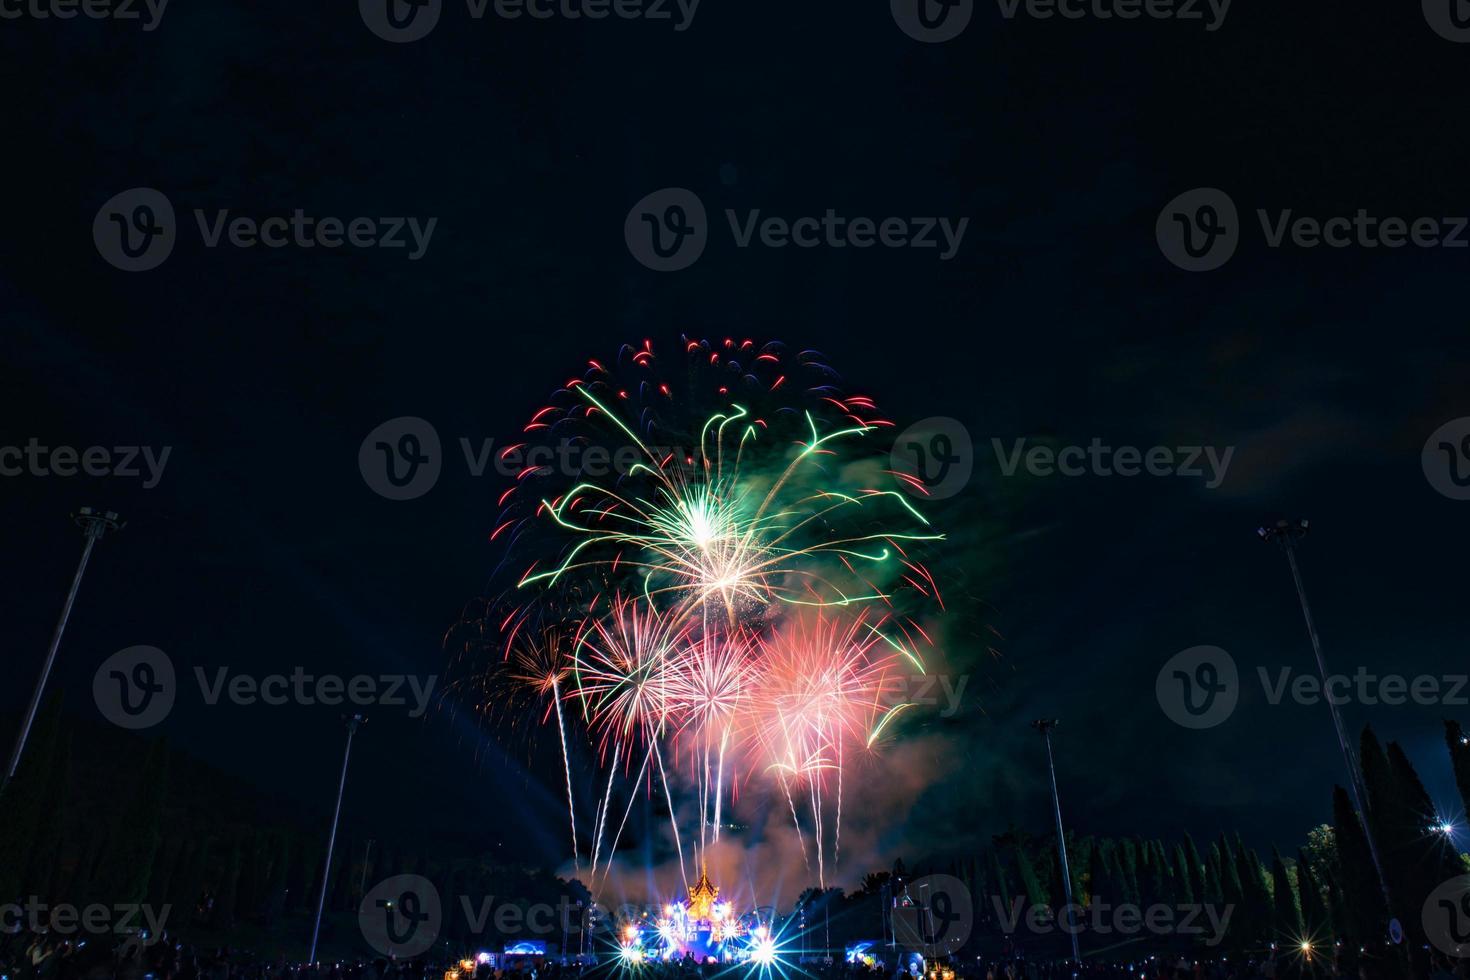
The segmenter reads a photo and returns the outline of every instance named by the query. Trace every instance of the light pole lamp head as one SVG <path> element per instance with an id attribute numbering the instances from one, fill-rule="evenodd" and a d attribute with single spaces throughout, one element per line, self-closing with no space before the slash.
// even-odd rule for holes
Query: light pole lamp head
<path id="1" fill-rule="evenodd" d="M 1305 519 L 1280 520 L 1271 526 L 1262 526 L 1257 529 L 1258 536 L 1265 542 L 1278 544 L 1284 547 L 1289 547 L 1306 536 L 1309 529 L 1309 522 Z"/>
<path id="2" fill-rule="evenodd" d="M 1056 719 L 1047 719 L 1043 718 L 1032 721 L 1030 726 L 1042 734 L 1046 735 L 1057 726 L 1058 722 Z"/>
<path id="3" fill-rule="evenodd" d="M 116 531 L 122 529 L 125 525 L 116 511 L 103 511 L 90 507 L 80 507 L 77 512 L 71 515 L 73 521 L 87 536 L 99 538 L 107 531 Z"/>

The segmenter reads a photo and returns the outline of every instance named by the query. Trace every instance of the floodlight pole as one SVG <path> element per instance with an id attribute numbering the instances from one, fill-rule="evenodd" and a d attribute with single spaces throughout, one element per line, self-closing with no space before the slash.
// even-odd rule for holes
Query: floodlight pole
<path id="1" fill-rule="evenodd" d="M 19 734 L 0 785 L 0 797 L 16 774 L 58 652 L 59 647 L 95 544 L 109 530 L 119 530 L 123 525 L 116 512 L 101 512 L 89 507 L 84 507 L 72 516 L 73 521 L 83 532 L 85 539 L 84 548 L 52 637 L 45 661 L 24 716 Z"/>
<path id="2" fill-rule="evenodd" d="M 308 959 L 307 963 L 315 963 L 321 923 L 327 891 L 330 879 L 331 862 L 339 823 L 353 738 L 357 729 L 368 720 L 361 714 L 353 714 L 347 721 L 347 739 L 333 820 L 331 827 L 322 876 L 323 877 Z"/>
<path id="3" fill-rule="evenodd" d="M 1066 922 L 1071 941 L 1074 962 L 1080 965 L 1081 959 L 1076 924 L 1073 917 L 1076 911 L 1074 903 L 1065 838 L 1059 800 L 1059 795 L 1051 741 L 1051 732 L 1058 722 L 1054 719 L 1040 719 L 1032 722 L 1032 726 L 1042 734 L 1046 746 L 1052 791 L 1066 906 L 1064 913 L 1067 917 Z"/>
<path id="4" fill-rule="evenodd" d="M 1261 527 L 1256 530 L 1263 541 L 1278 544 L 1286 555 L 1318 667 L 1323 690 L 1328 691 L 1328 675 L 1318 632 L 1309 606 L 1296 556 L 1296 547 L 1308 532 L 1309 522 L 1303 518 L 1293 521 L 1280 520 L 1272 528 Z M 1324 698 L 1329 706 L 1341 753 L 1348 772 L 1349 786 L 1363 829 L 1376 875 L 1383 893 L 1386 911 L 1392 920 L 1394 915 L 1389 891 L 1372 829 L 1369 825 L 1368 799 L 1359 767 L 1350 746 L 1337 702 L 1329 695 Z"/>

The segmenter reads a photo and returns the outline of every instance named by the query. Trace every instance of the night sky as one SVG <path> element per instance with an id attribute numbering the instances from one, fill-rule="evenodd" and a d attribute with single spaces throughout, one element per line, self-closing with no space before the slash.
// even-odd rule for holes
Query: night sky
<path id="1" fill-rule="evenodd" d="M 96 552 L 53 679 L 78 717 L 97 723 L 92 674 L 112 652 L 141 643 L 166 650 L 180 671 L 443 673 L 442 639 L 501 556 L 488 539 L 505 479 L 469 473 L 458 440 L 509 442 L 551 389 L 631 341 L 676 355 L 681 334 L 812 347 L 903 425 L 937 415 L 961 420 L 977 448 L 972 482 L 935 511 L 953 546 L 931 562 L 956 599 L 946 630 L 946 669 L 970 678 L 959 713 L 910 722 L 928 785 L 916 800 L 892 798 L 891 854 L 946 854 L 1016 825 L 1047 828 L 1042 745 L 1026 722 L 1052 714 L 1066 820 L 1078 833 L 1211 836 L 1238 827 L 1255 846 L 1294 848 L 1329 812 L 1343 770 L 1325 705 L 1268 704 L 1255 668 L 1313 670 L 1286 561 L 1253 532 L 1282 516 L 1311 518 L 1302 567 L 1334 671 L 1464 674 L 1462 564 L 1470 506 L 1435 491 L 1421 467 L 1421 448 L 1439 425 L 1470 414 L 1462 291 L 1470 250 L 1270 247 L 1255 212 L 1449 218 L 1470 213 L 1462 98 L 1470 47 L 1436 36 L 1417 5 L 1234 4 L 1216 31 L 1202 21 L 1005 18 L 1000 5 L 979 2 L 960 36 L 929 45 L 907 37 L 884 4 L 700 4 L 686 30 L 673 21 L 473 18 L 452 0 L 427 38 L 393 45 L 371 33 L 352 3 L 175 3 L 152 30 L 116 20 L 11 18 L 0 24 L 9 196 L 0 242 L 6 395 L 0 445 L 171 447 L 162 478 L 3 476 L 7 682 L 0 689 L 7 752 L 82 545 L 66 514 L 82 504 L 119 509 L 130 525 Z M 549 863 L 566 857 L 556 760 L 515 732 L 496 737 L 437 708 L 418 720 L 379 710 L 359 740 L 346 808 L 359 827 L 505 847 Z M 340 708 L 206 706 L 191 690 L 156 732 L 302 812 L 327 814 L 342 749 Z M 205 247 L 194 209 L 242 214 L 437 218 L 428 249 Z M 969 218 L 959 250 L 737 247 L 723 212 L 821 216 Z M 1221 486 L 1188 477 L 1004 476 L 991 443 L 1235 448 Z M 1202 643 L 1229 650 L 1245 679 L 1238 710 L 1219 728 L 1189 732 L 1168 720 L 1155 697 L 1155 676 L 1171 655 Z M 622 229 L 633 203 L 662 187 L 690 188 L 709 210 L 709 246 L 689 269 L 656 273 L 631 256 Z M 1164 204 L 1192 187 L 1222 188 L 1239 208 L 1241 245 L 1224 267 L 1194 274 L 1169 263 L 1154 234 Z M 443 475 L 422 498 L 390 502 L 366 486 L 357 453 L 371 429 L 401 415 L 428 419 L 444 443 Z M 92 232 L 103 202 L 132 187 L 156 187 L 178 212 L 176 247 L 159 268 L 126 273 L 103 261 Z M 1442 744 L 1442 718 L 1470 716 L 1467 706 L 1349 706 L 1346 721 L 1404 744 L 1437 802 L 1456 800 Z"/>

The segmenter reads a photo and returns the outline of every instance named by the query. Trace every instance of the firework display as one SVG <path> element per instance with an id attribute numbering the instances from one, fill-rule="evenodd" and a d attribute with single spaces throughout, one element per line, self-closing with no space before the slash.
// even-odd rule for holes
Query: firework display
<path id="1" fill-rule="evenodd" d="M 520 441 L 498 451 L 513 475 L 491 538 L 506 549 L 500 575 L 505 584 L 494 622 L 498 662 L 486 681 L 488 698 L 532 699 L 560 741 L 574 862 L 595 890 L 608 874 L 637 789 L 666 797 L 673 848 L 695 905 L 666 923 L 667 931 L 693 935 L 695 920 L 720 933 L 727 925 L 699 906 L 709 849 L 719 841 L 734 794 L 762 790 L 791 818 L 805 859 L 820 884 L 840 854 L 844 776 L 850 766 L 897 732 L 896 718 L 908 705 L 893 690 L 902 673 L 924 672 L 943 596 L 921 557 L 944 537 L 925 517 L 913 479 L 889 468 L 891 428 L 869 397 L 847 393 L 819 354 L 751 340 L 684 340 L 682 351 L 655 353 L 652 343 L 624 347 L 611 362 L 592 360 L 529 418 Z M 571 745 L 590 753 L 599 766 L 596 800 L 575 799 Z"/>

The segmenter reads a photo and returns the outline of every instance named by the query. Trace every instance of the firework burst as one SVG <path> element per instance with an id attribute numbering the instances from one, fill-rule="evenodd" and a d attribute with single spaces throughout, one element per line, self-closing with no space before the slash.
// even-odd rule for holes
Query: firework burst
<path id="1" fill-rule="evenodd" d="M 608 776 L 592 819 L 591 878 L 605 859 L 605 877 L 632 806 L 631 793 L 621 821 L 610 820 L 616 782 L 662 790 L 686 882 L 685 838 L 699 864 L 720 835 L 725 797 L 752 779 L 778 787 L 803 842 L 810 835 L 818 880 L 825 885 L 827 855 L 839 855 L 844 765 L 895 729 L 900 706 L 884 704 L 885 682 L 901 665 L 922 671 L 928 637 L 918 617 L 943 604 L 937 584 L 917 554 L 941 539 L 886 468 L 883 435 L 891 426 L 867 397 L 846 393 L 818 354 L 771 343 L 685 341 L 680 372 L 665 374 L 651 344 L 623 348 L 612 363 L 589 361 L 585 373 L 566 382 L 523 428 L 524 440 L 501 450 L 503 460 L 521 460 L 491 538 L 506 545 L 505 569 L 518 566 L 499 624 L 505 662 L 494 680 L 545 706 L 543 721 L 558 719 L 575 856 L 578 848 L 568 738 L 580 731 Z M 685 768 L 696 788 L 697 833 L 683 834 L 667 765 Z"/>

